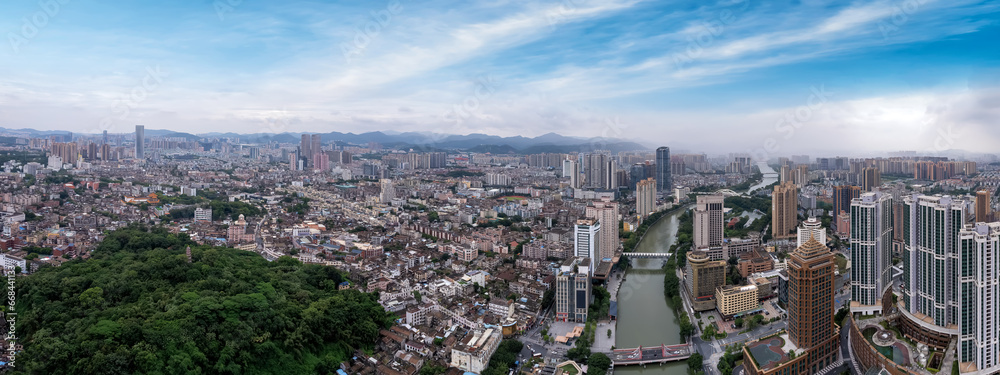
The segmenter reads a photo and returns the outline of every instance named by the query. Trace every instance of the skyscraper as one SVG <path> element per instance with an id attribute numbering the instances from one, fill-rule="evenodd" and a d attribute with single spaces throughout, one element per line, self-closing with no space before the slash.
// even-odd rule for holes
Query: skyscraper
<path id="1" fill-rule="evenodd" d="M 824 245 L 813 239 L 793 251 L 788 260 L 788 314 L 787 327 L 789 338 L 796 347 L 807 349 L 806 359 L 797 366 L 800 370 L 793 373 L 816 373 L 836 360 L 839 350 L 839 336 L 834 324 L 835 302 L 835 276 L 834 271 L 836 267 L 833 253 Z"/>
<path id="2" fill-rule="evenodd" d="M 582 219 L 577 221 L 574 227 L 574 256 L 579 257 L 594 259 L 600 254 L 600 243 L 599 236 L 602 224 L 598 220 L 588 219 Z"/>
<path id="3" fill-rule="evenodd" d="M 656 170 L 657 192 L 665 196 L 672 194 L 673 186 L 672 181 L 670 157 L 670 152 L 669 147 L 660 147 L 656 149 L 655 160 Z"/>
<path id="4" fill-rule="evenodd" d="M 135 130 L 135 155 L 136 159 L 144 159 L 144 125 L 136 125 Z"/>
<path id="5" fill-rule="evenodd" d="M 974 369 L 980 374 L 991 374 L 1000 371 L 1000 323 L 1000 264 L 997 260 L 1000 255 L 1000 223 L 980 223 L 968 224 L 960 231 L 959 236 L 962 262 L 959 273 L 960 292 L 959 311 L 961 315 L 959 322 L 956 366 L 960 362 L 968 369 L 968 363 L 974 364 Z"/>
<path id="6" fill-rule="evenodd" d="M 861 182 L 861 186 L 862 190 L 867 191 L 871 191 L 875 188 L 881 186 L 881 171 L 877 168 L 871 167 L 867 167 L 862 169 Z"/>
<path id="7" fill-rule="evenodd" d="M 798 189 L 791 181 L 775 186 L 772 198 L 772 237 L 776 239 L 793 238 L 796 236 L 794 231 L 797 226 L 797 219 Z"/>
<path id="8" fill-rule="evenodd" d="M 988 222 L 992 221 L 991 201 L 991 192 L 986 190 L 981 190 L 976 192 L 975 207 L 975 222 Z"/>
<path id="9" fill-rule="evenodd" d="M 618 203 L 609 201 L 599 201 L 586 208 L 586 216 L 597 220 L 603 225 L 598 235 L 599 245 L 598 257 L 592 257 L 592 261 L 596 264 L 599 261 L 612 258 L 617 250 L 619 245 L 619 234 Z"/>
<path id="10" fill-rule="evenodd" d="M 579 163 L 574 160 L 567 160 L 569 159 L 563 161 L 563 173 L 564 177 L 569 177 L 569 183 L 571 188 L 577 189 L 581 188 L 580 179 L 580 174 Z"/>
<path id="11" fill-rule="evenodd" d="M 316 159 L 316 155 L 322 152 L 321 143 L 321 139 L 319 134 L 312 134 L 311 136 L 310 149 L 310 153 L 308 154 L 310 158 L 310 166 L 315 167 L 317 166 Z"/>
<path id="12" fill-rule="evenodd" d="M 851 227 L 850 236 L 852 270 L 851 275 L 851 299 L 860 306 L 852 304 L 851 311 L 870 315 L 882 311 L 882 297 L 891 286 L 892 234 L 893 226 L 893 200 L 891 195 L 878 192 L 868 192 L 853 200 L 851 204 Z"/>
<path id="13" fill-rule="evenodd" d="M 312 146 L 311 139 L 308 134 L 302 134 L 301 137 L 299 151 L 299 158 L 302 158 L 308 160 L 313 154 L 311 146 Z M 306 164 L 308 165 L 308 161 Z"/>
<path id="14" fill-rule="evenodd" d="M 714 307 L 714 303 L 702 304 L 698 304 L 699 300 L 710 300 L 718 287 L 725 284 L 726 280 L 726 268 L 727 262 L 723 260 L 710 260 L 709 256 L 706 251 L 695 250 L 687 253 L 687 257 L 685 279 L 685 283 L 690 296 L 693 300 L 695 309 L 699 311 L 710 310 Z M 706 306 L 700 310 L 699 306 Z"/>
<path id="15" fill-rule="evenodd" d="M 843 185 L 833 187 L 833 216 L 835 217 L 842 212 L 850 212 L 851 201 L 856 198 L 860 197 L 861 189 L 859 186 Z M 835 229 L 839 231 L 843 231 L 843 228 L 838 228 L 834 225 Z"/>
<path id="16" fill-rule="evenodd" d="M 638 182 L 636 189 L 636 210 L 640 219 L 644 219 L 652 212 L 656 209 L 656 181 L 652 178 L 648 178 Z"/>
<path id="17" fill-rule="evenodd" d="M 724 202 L 724 196 L 720 195 L 701 195 L 697 197 L 693 220 L 694 248 L 699 249 L 722 246 L 724 234 L 723 210 Z"/>
<path id="18" fill-rule="evenodd" d="M 946 335 L 953 330 L 945 327 L 958 324 L 958 278 L 953 276 L 961 263 L 958 238 L 959 230 L 967 221 L 970 202 L 948 196 L 930 196 L 915 194 L 904 198 L 904 231 L 903 274 L 901 278 L 905 307 L 900 309 L 905 317 L 910 317 L 912 321 L 924 320 L 923 328 Z M 928 323 L 937 327 L 927 328 Z"/>
<path id="19" fill-rule="evenodd" d="M 592 153 L 584 155 L 585 173 L 585 186 L 595 189 L 608 189 L 607 179 L 609 175 L 608 167 L 609 165 L 609 160 L 608 155 L 601 153 Z"/>
<path id="20" fill-rule="evenodd" d="M 555 293 L 556 321 L 587 322 L 591 291 L 590 277 L 594 267 L 589 258 L 569 258 L 562 264 L 556 275 L 556 288 Z M 574 273 L 574 265 L 577 269 Z"/>

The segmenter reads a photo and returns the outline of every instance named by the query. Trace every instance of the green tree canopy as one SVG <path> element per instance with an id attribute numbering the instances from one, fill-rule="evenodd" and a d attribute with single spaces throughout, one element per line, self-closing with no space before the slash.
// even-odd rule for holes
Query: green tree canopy
<path id="1" fill-rule="evenodd" d="M 195 245 L 185 234 L 173 234 L 164 229 L 134 226 L 109 233 L 88 261 L 72 260 L 59 267 L 45 267 L 32 276 L 18 279 L 18 332 L 25 349 L 17 366 L 27 373 L 56 374 L 303 374 L 328 373 L 358 349 L 372 349 L 380 329 L 390 327 L 393 318 L 377 303 L 375 295 L 352 290 L 336 290 L 344 276 L 332 267 L 305 265 L 287 256 L 270 263 L 254 253 Z M 191 246 L 194 262 L 188 263 L 184 248 Z"/>

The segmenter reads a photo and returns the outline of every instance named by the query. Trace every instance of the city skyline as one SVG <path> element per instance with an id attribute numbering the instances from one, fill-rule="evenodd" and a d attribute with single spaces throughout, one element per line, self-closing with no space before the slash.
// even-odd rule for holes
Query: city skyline
<path id="1" fill-rule="evenodd" d="M 981 1 L 923 1 L 913 4 L 873 1 L 845 4 L 817 1 L 788 4 L 762 4 L 737 0 L 706 4 L 690 2 L 668 6 L 653 1 L 457 4 L 439 2 L 418 7 L 404 2 L 357 5 L 332 3 L 155 5 L 86 3 L 62 4 L 48 11 L 34 3 L 12 4 L 0 19 L 9 41 L 0 51 L 0 68 L 12 73 L 0 83 L 0 128 L 77 129 L 84 133 L 123 133 L 136 124 L 179 131 L 322 132 L 405 131 L 534 136 L 573 129 L 573 136 L 621 138 L 711 152 L 760 149 L 769 154 L 879 150 L 890 138 L 899 149 L 933 152 L 956 148 L 982 152 L 998 139 L 992 124 L 1000 91 L 999 52 L 982 46 L 997 38 L 996 5 Z M 187 23 L 138 22 L 153 14 Z M 699 130 L 705 127 L 725 130 L 727 137 L 717 137 Z M 810 139 L 831 140 L 819 146 L 804 141 Z"/>

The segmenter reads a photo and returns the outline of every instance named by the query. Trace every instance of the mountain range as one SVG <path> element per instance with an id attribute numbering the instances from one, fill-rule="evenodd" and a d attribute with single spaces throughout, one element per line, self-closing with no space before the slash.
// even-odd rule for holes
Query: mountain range
<path id="1" fill-rule="evenodd" d="M 535 137 L 525 137 L 521 136 L 505 137 L 477 133 L 462 135 L 419 132 L 407 132 L 376 131 L 356 134 L 339 132 L 319 133 L 323 143 L 336 142 L 340 144 L 363 145 L 370 143 L 378 143 L 387 148 L 430 150 L 450 150 L 454 149 L 496 153 L 574 152 L 579 151 L 608 150 L 613 151 L 650 150 L 651 148 L 641 144 L 625 140 L 576 137 L 550 133 Z M 301 135 L 315 133 L 262 133 L 254 134 L 224 133 L 213 133 L 193 134 L 160 129 L 145 129 L 146 136 L 169 137 L 180 137 L 195 141 L 216 138 L 238 139 L 242 142 L 253 143 L 275 142 L 282 143 L 298 143 L 301 139 Z M 10 129 L 0 128 L 0 133 L 19 134 L 36 137 L 65 134 L 69 131 L 40 131 L 32 129 Z M 80 134 L 75 135 L 96 136 L 93 134 Z"/>

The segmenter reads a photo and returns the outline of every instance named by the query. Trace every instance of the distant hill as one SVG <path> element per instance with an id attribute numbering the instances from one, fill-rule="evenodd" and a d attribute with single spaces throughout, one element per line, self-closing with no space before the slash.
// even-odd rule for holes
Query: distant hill
<path id="1" fill-rule="evenodd" d="M 390 132 L 374 131 L 356 134 L 338 132 L 320 133 L 321 141 L 325 144 L 335 142 L 340 145 L 366 145 L 370 143 L 378 143 L 387 148 L 408 149 L 423 151 L 446 150 L 466 150 L 471 152 L 512 153 L 520 154 L 546 152 L 564 153 L 569 152 L 583 152 L 595 150 L 625 151 L 638 150 L 646 150 L 650 148 L 637 143 L 619 139 L 609 139 L 596 142 L 588 138 L 566 136 L 550 132 L 537 137 L 526 137 L 520 136 L 506 137 L 477 133 L 463 135 L 445 134 L 426 132 Z M 302 133 L 265 133 L 243 134 L 230 132 L 222 133 L 214 132 L 195 134 L 162 129 L 148 129 L 144 129 L 146 136 L 180 137 L 194 141 L 206 141 L 225 138 L 238 139 L 244 143 L 300 143 Z M 14 130 L 0 128 L 0 132 L 19 133 L 35 136 L 44 136 L 70 133 L 67 131 L 39 131 L 31 129 L 20 129 Z"/>

